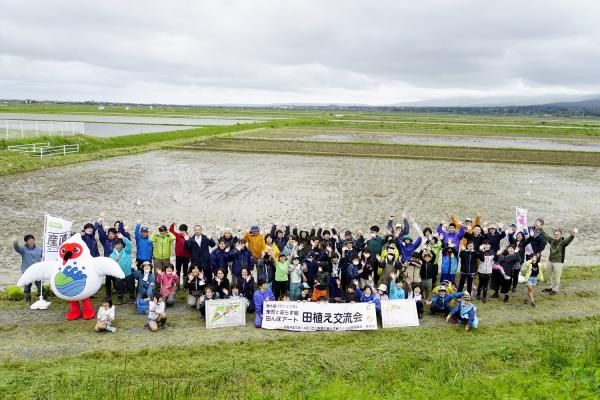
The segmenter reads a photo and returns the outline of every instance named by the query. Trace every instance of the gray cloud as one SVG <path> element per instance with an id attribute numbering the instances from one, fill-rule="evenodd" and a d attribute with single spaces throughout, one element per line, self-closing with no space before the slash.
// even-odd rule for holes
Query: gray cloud
<path id="1" fill-rule="evenodd" d="M 600 26 L 597 22 L 600 12 L 600 3 L 591 1 L 515 1 L 494 2 L 473 0 L 412 2 L 408 1 L 257 1 L 231 0 L 215 1 L 129 2 L 14 1 L 0 0 L 0 97 L 186 103 L 340 102 L 380 104 L 448 97 L 553 96 L 600 93 Z"/>

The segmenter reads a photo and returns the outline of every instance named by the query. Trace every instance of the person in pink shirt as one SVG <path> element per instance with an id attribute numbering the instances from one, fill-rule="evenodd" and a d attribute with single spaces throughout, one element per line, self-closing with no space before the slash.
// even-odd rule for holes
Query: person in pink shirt
<path id="1" fill-rule="evenodd" d="M 166 299 L 166 306 L 173 306 L 175 303 L 175 298 L 177 289 L 177 285 L 179 281 L 178 275 L 174 271 L 174 267 L 171 263 L 165 270 L 160 273 L 156 279 L 156 281 L 160 286 L 160 296 Z"/>

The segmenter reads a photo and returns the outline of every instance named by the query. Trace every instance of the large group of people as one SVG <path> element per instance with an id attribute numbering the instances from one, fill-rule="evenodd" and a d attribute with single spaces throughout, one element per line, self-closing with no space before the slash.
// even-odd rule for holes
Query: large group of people
<path id="1" fill-rule="evenodd" d="M 542 219 L 537 219 L 533 225 L 519 229 L 516 224 L 507 225 L 482 223 L 479 213 L 475 218 L 441 220 L 437 227 L 421 229 L 414 219 L 409 220 L 403 212 L 397 224 L 393 214 L 383 229 L 374 224 L 366 233 L 361 229 L 340 231 L 334 227 L 314 224 L 308 229 L 286 224 L 274 224 L 266 230 L 254 225 L 247 230 L 224 228 L 213 235 L 205 235 L 200 224 L 191 229 L 185 224 L 162 225 L 152 230 L 139 219 L 132 233 L 127 231 L 123 220 L 119 219 L 110 227 L 105 227 L 103 217 L 84 225 L 81 234 L 92 256 L 104 255 L 115 260 L 124 272 L 124 280 L 106 276 L 105 286 L 106 296 L 98 313 L 97 330 L 113 331 L 114 309 L 112 296 L 116 290 L 116 305 L 122 304 L 127 294 L 129 303 L 148 302 L 148 326 L 153 332 L 166 323 L 166 310 L 175 304 L 177 291 L 186 290 L 187 304 L 199 312 L 200 318 L 204 318 L 205 302 L 213 299 L 246 298 L 247 313 L 255 313 L 255 326 L 261 327 L 263 306 L 266 301 L 371 302 L 380 310 L 381 300 L 415 299 L 418 317 L 422 318 L 427 307 L 431 314 L 444 314 L 451 321 L 463 323 L 467 330 L 477 327 L 478 321 L 473 299 L 486 303 L 489 298 L 501 298 L 506 303 L 522 278 L 526 281 L 527 293 L 525 303 L 535 307 L 535 288 L 546 272 L 549 284 L 543 291 L 552 294 L 558 293 L 566 248 L 578 232 L 574 227 L 567 238 L 559 228 L 547 233 Z M 14 248 L 22 257 L 21 272 L 41 259 L 42 251 L 32 234 L 27 234 L 22 245 L 13 236 Z M 26 302 L 31 303 L 31 284 L 24 288 Z M 542 252 L 548 245 L 550 250 L 547 262 L 542 261 Z"/>

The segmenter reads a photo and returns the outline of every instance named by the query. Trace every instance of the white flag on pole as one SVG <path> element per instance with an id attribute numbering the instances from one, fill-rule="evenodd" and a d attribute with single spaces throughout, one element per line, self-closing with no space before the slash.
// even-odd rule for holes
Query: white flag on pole
<path id="1" fill-rule="evenodd" d="M 43 254 L 43 259 L 46 261 L 57 260 L 60 258 L 58 252 L 59 248 L 70 236 L 71 229 L 73 222 L 69 220 L 46 213 L 45 218 Z"/>

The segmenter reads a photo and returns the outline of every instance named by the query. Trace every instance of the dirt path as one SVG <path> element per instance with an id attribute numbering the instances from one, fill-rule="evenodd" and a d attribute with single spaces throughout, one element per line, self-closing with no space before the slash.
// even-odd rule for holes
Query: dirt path
<path id="1" fill-rule="evenodd" d="M 0 359 L 29 359 L 39 357 L 56 357 L 107 350 L 131 352 L 144 349 L 151 345 L 163 345 L 195 346 L 210 344 L 222 341 L 232 342 L 269 339 L 295 335 L 312 334 L 256 329 L 252 324 L 254 315 L 248 315 L 247 325 L 242 327 L 208 330 L 198 318 L 198 313 L 184 304 L 182 291 L 178 304 L 168 311 L 168 328 L 155 335 L 144 328 L 145 316 L 136 315 L 133 305 L 117 306 L 116 334 L 93 332 L 94 321 L 82 321 L 68 322 L 63 319 L 68 303 L 53 298 L 54 303 L 47 311 L 31 311 L 21 303 L 0 301 Z M 498 299 L 490 299 L 486 305 L 476 301 L 481 326 L 517 323 L 527 321 L 545 321 L 562 318 L 600 315 L 599 303 L 600 293 L 595 288 L 600 286 L 600 278 L 586 280 L 565 280 L 559 295 L 538 294 L 536 309 L 524 304 L 526 289 L 524 285 L 520 285 L 507 305 Z M 425 315 L 421 322 L 421 328 L 444 326 L 443 317 Z M 338 335 L 345 333 L 328 333 Z"/>

